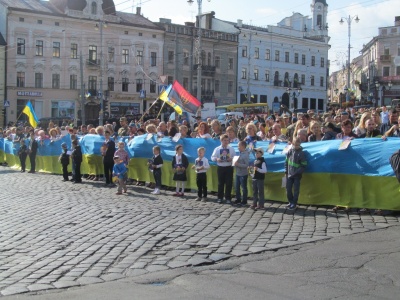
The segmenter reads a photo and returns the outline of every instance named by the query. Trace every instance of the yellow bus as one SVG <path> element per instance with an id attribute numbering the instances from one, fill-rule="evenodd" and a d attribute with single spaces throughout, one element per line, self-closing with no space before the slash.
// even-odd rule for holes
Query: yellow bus
<path id="1" fill-rule="evenodd" d="M 268 104 L 266 103 L 250 103 L 248 104 L 235 104 L 219 106 L 216 107 L 216 112 L 217 116 L 223 113 L 234 112 L 243 112 L 244 115 L 259 114 L 267 114 L 269 110 Z"/>

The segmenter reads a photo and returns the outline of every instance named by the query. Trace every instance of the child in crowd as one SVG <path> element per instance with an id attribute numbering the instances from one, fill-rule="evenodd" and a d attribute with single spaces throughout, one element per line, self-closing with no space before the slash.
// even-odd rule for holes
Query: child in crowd
<path id="1" fill-rule="evenodd" d="M 301 141 L 299 137 L 294 137 L 293 142 L 292 148 L 288 152 L 286 156 L 285 166 L 286 182 L 286 186 L 287 198 L 289 203 L 287 206 L 289 210 L 296 209 L 300 190 L 300 182 L 303 173 L 307 165 L 307 162 L 305 154 L 301 146 Z"/>
<path id="2" fill-rule="evenodd" d="M 242 205 L 247 205 L 248 190 L 247 189 L 248 174 L 249 160 L 249 151 L 246 149 L 248 144 L 244 141 L 240 141 L 238 145 L 238 149 L 240 153 L 238 159 L 234 165 L 236 169 L 236 179 L 235 183 L 236 199 L 235 204 Z M 242 188 L 243 195 L 241 195 L 241 190 Z"/>
<path id="3" fill-rule="evenodd" d="M 62 166 L 63 176 L 63 182 L 69 181 L 68 174 L 68 173 L 69 157 L 67 146 L 66 142 L 61 144 L 62 149 L 62 153 L 59 158 L 59 160 Z"/>
<path id="4" fill-rule="evenodd" d="M 172 165 L 173 171 L 174 173 L 173 180 L 176 181 L 176 192 L 173 196 L 184 196 L 185 181 L 186 182 L 187 181 L 186 170 L 189 164 L 187 158 L 183 152 L 183 146 L 181 145 L 176 145 L 175 150 L 176 150 L 176 154 L 173 158 Z"/>
<path id="5" fill-rule="evenodd" d="M 116 145 L 118 145 L 118 149 L 114 154 L 114 156 L 118 156 L 123 162 L 126 165 L 124 166 L 128 166 L 129 162 L 129 157 L 128 153 L 125 149 L 125 143 L 121 141 Z"/>
<path id="6" fill-rule="evenodd" d="M 249 208 L 256 209 L 264 209 L 264 185 L 265 173 L 267 172 L 267 168 L 265 160 L 263 156 L 265 151 L 261 148 L 255 148 L 254 151 L 255 151 L 256 159 L 254 162 L 254 172 L 252 175 L 253 201 L 253 205 Z"/>
<path id="7" fill-rule="evenodd" d="M 78 140 L 73 140 L 72 143 L 72 147 L 73 149 L 71 155 L 71 159 L 73 163 L 74 173 L 74 183 L 80 183 L 82 182 L 81 175 L 81 170 L 82 156 L 81 147 L 78 142 Z"/>
<path id="8" fill-rule="evenodd" d="M 198 157 L 195 161 L 195 163 L 192 167 L 192 169 L 194 169 L 196 173 L 196 182 L 198 190 L 198 197 L 194 200 L 198 201 L 201 201 L 206 202 L 207 200 L 207 177 L 206 173 L 210 166 L 207 158 L 204 157 L 205 153 L 205 147 L 201 147 L 197 149 Z"/>
<path id="9" fill-rule="evenodd" d="M 28 153 L 28 148 L 25 144 L 25 142 L 24 138 L 22 138 L 18 141 L 20 142 L 20 147 L 18 151 L 18 155 L 20 160 L 21 166 L 21 173 L 24 172 L 25 172 L 26 166 L 26 160 Z"/>
<path id="10" fill-rule="evenodd" d="M 233 179 L 233 173 L 232 160 L 235 154 L 235 150 L 229 145 L 229 139 L 228 135 L 224 134 L 220 137 L 221 145 L 215 148 L 213 152 L 211 157 L 212 161 L 217 162 L 218 190 L 218 198 L 217 202 L 222 203 L 224 195 L 224 188 L 225 190 L 225 199 L 227 204 L 231 204 L 231 194 Z"/>
<path id="11" fill-rule="evenodd" d="M 148 162 L 148 165 L 152 172 L 155 180 L 155 188 L 153 192 L 150 193 L 152 194 L 156 194 L 156 195 L 160 194 L 161 184 L 161 179 L 162 175 L 161 168 L 163 164 L 163 160 L 160 154 L 160 147 L 158 146 L 154 146 L 153 149 L 153 155 L 152 160 Z"/>
<path id="12" fill-rule="evenodd" d="M 126 181 L 127 177 L 127 170 L 126 166 L 124 162 L 120 157 L 116 155 L 113 159 L 114 161 L 113 172 L 113 176 L 118 177 L 118 184 L 117 195 L 121 195 L 123 190 L 125 194 L 127 191 Z"/>

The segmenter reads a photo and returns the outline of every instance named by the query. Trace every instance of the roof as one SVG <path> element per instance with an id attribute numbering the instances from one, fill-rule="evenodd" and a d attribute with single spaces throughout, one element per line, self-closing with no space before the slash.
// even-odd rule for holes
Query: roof
<path id="1" fill-rule="evenodd" d="M 4 3 L 7 7 L 16 9 L 32 11 L 46 13 L 60 13 L 60 11 L 59 11 L 47 1 L 27 0 L 17 0 L 19 1 L 11 0 L 0 0 L 3 4 Z"/>
<path id="2" fill-rule="evenodd" d="M 141 15 L 116 11 L 116 15 L 121 18 L 121 23 L 125 23 L 125 24 L 137 26 L 141 27 L 145 27 L 158 30 L 164 30 L 158 26 L 154 23 Z"/>

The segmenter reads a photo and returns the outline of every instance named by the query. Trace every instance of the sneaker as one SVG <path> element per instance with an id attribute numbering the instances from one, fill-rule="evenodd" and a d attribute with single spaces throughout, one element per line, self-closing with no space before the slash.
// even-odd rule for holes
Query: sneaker
<path id="1" fill-rule="evenodd" d="M 177 197 L 182 195 L 178 192 L 177 192 L 172 195 Z"/>
<path id="2" fill-rule="evenodd" d="M 241 200 L 236 200 L 235 199 L 234 204 L 238 205 L 241 204 Z"/>
<path id="3" fill-rule="evenodd" d="M 292 204 L 287 208 L 290 210 L 295 210 L 297 206 L 298 205 Z"/>
<path id="4" fill-rule="evenodd" d="M 156 193 L 156 189 L 154 189 L 151 193 L 151 194 L 155 194 Z"/>
<path id="5" fill-rule="evenodd" d="M 231 204 L 231 200 L 226 200 L 226 204 Z"/>
<path id="6" fill-rule="evenodd" d="M 247 206 L 247 201 L 245 202 L 241 202 L 240 205 L 243 206 Z"/>
<path id="7" fill-rule="evenodd" d="M 201 201 L 201 199 L 202 198 L 198 197 L 194 200 L 197 201 Z"/>
<path id="8" fill-rule="evenodd" d="M 122 195 L 122 193 L 120 192 L 118 192 L 114 194 L 118 195 Z"/>
<path id="9" fill-rule="evenodd" d="M 204 197 L 200 200 L 202 200 L 202 202 L 207 202 L 207 197 Z"/>
<path id="10" fill-rule="evenodd" d="M 262 210 L 266 209 L 265 208 L 264 206 L 257 206 L 257 209 Z"/>
<path id="11" fill-rule="evenodd" d="M 289 208 L 291 205 L 291 203 L 289 203 L 284 207 Z"/>
<path id="12" fill-rule="evenodd" d="M 157 195 L 161 194 L 159 189 L 157 187 L 154 191 L 154 194 Z"/>
<path id="13" fill-rule="evenodd" d="M 248 208 L 256 210 L 257 209 L 256 205 L 252 205 Z"/>
<path id="14" fill-rule="evenodd" d="M 184 193 L 180 193 L 179 197 L 180 195 L 180 197 L 184 197 Z"/>
<path id="15" fill-rule="evenodd" d="M 217 199 L 217 203 L 222 203 L 222 199 Z"/>

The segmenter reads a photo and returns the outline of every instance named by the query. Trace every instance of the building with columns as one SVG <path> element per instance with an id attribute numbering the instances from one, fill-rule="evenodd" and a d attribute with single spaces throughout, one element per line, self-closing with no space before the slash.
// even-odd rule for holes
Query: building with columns
<path id="1" fill-rule="evenodd" d="M 12 121 L 25 118 L 20 113 L 29 99 L 32 103 L 38 118 L 68 118 L 81 119 L 81 111 L 84 106 L 86 122 L 98 123 L 101 97 L 105 100 L 105 117 L 118 117 L 127 113 L 140 115 L 146 107 L 146 100 L 154 100 L 158 94 L 159 77 L 162 73 L 163 29 L 142 16 L 140 7 L 135 14 L 116 11 L 113 0 L 52 0 L 48 1 L 34 0 L 15 1 L 11 0 L 0 0 L 0 32 L 3 32 L 8 47 L 7 58 L 7 79 L 6 96 L 10 103 L 10 107 L 7 111 L 7 120 Z M 81 101 L 81 88 L 84 84 L 84 100 Z M 81 70 L 84 76 L 81 80 Z"/>

